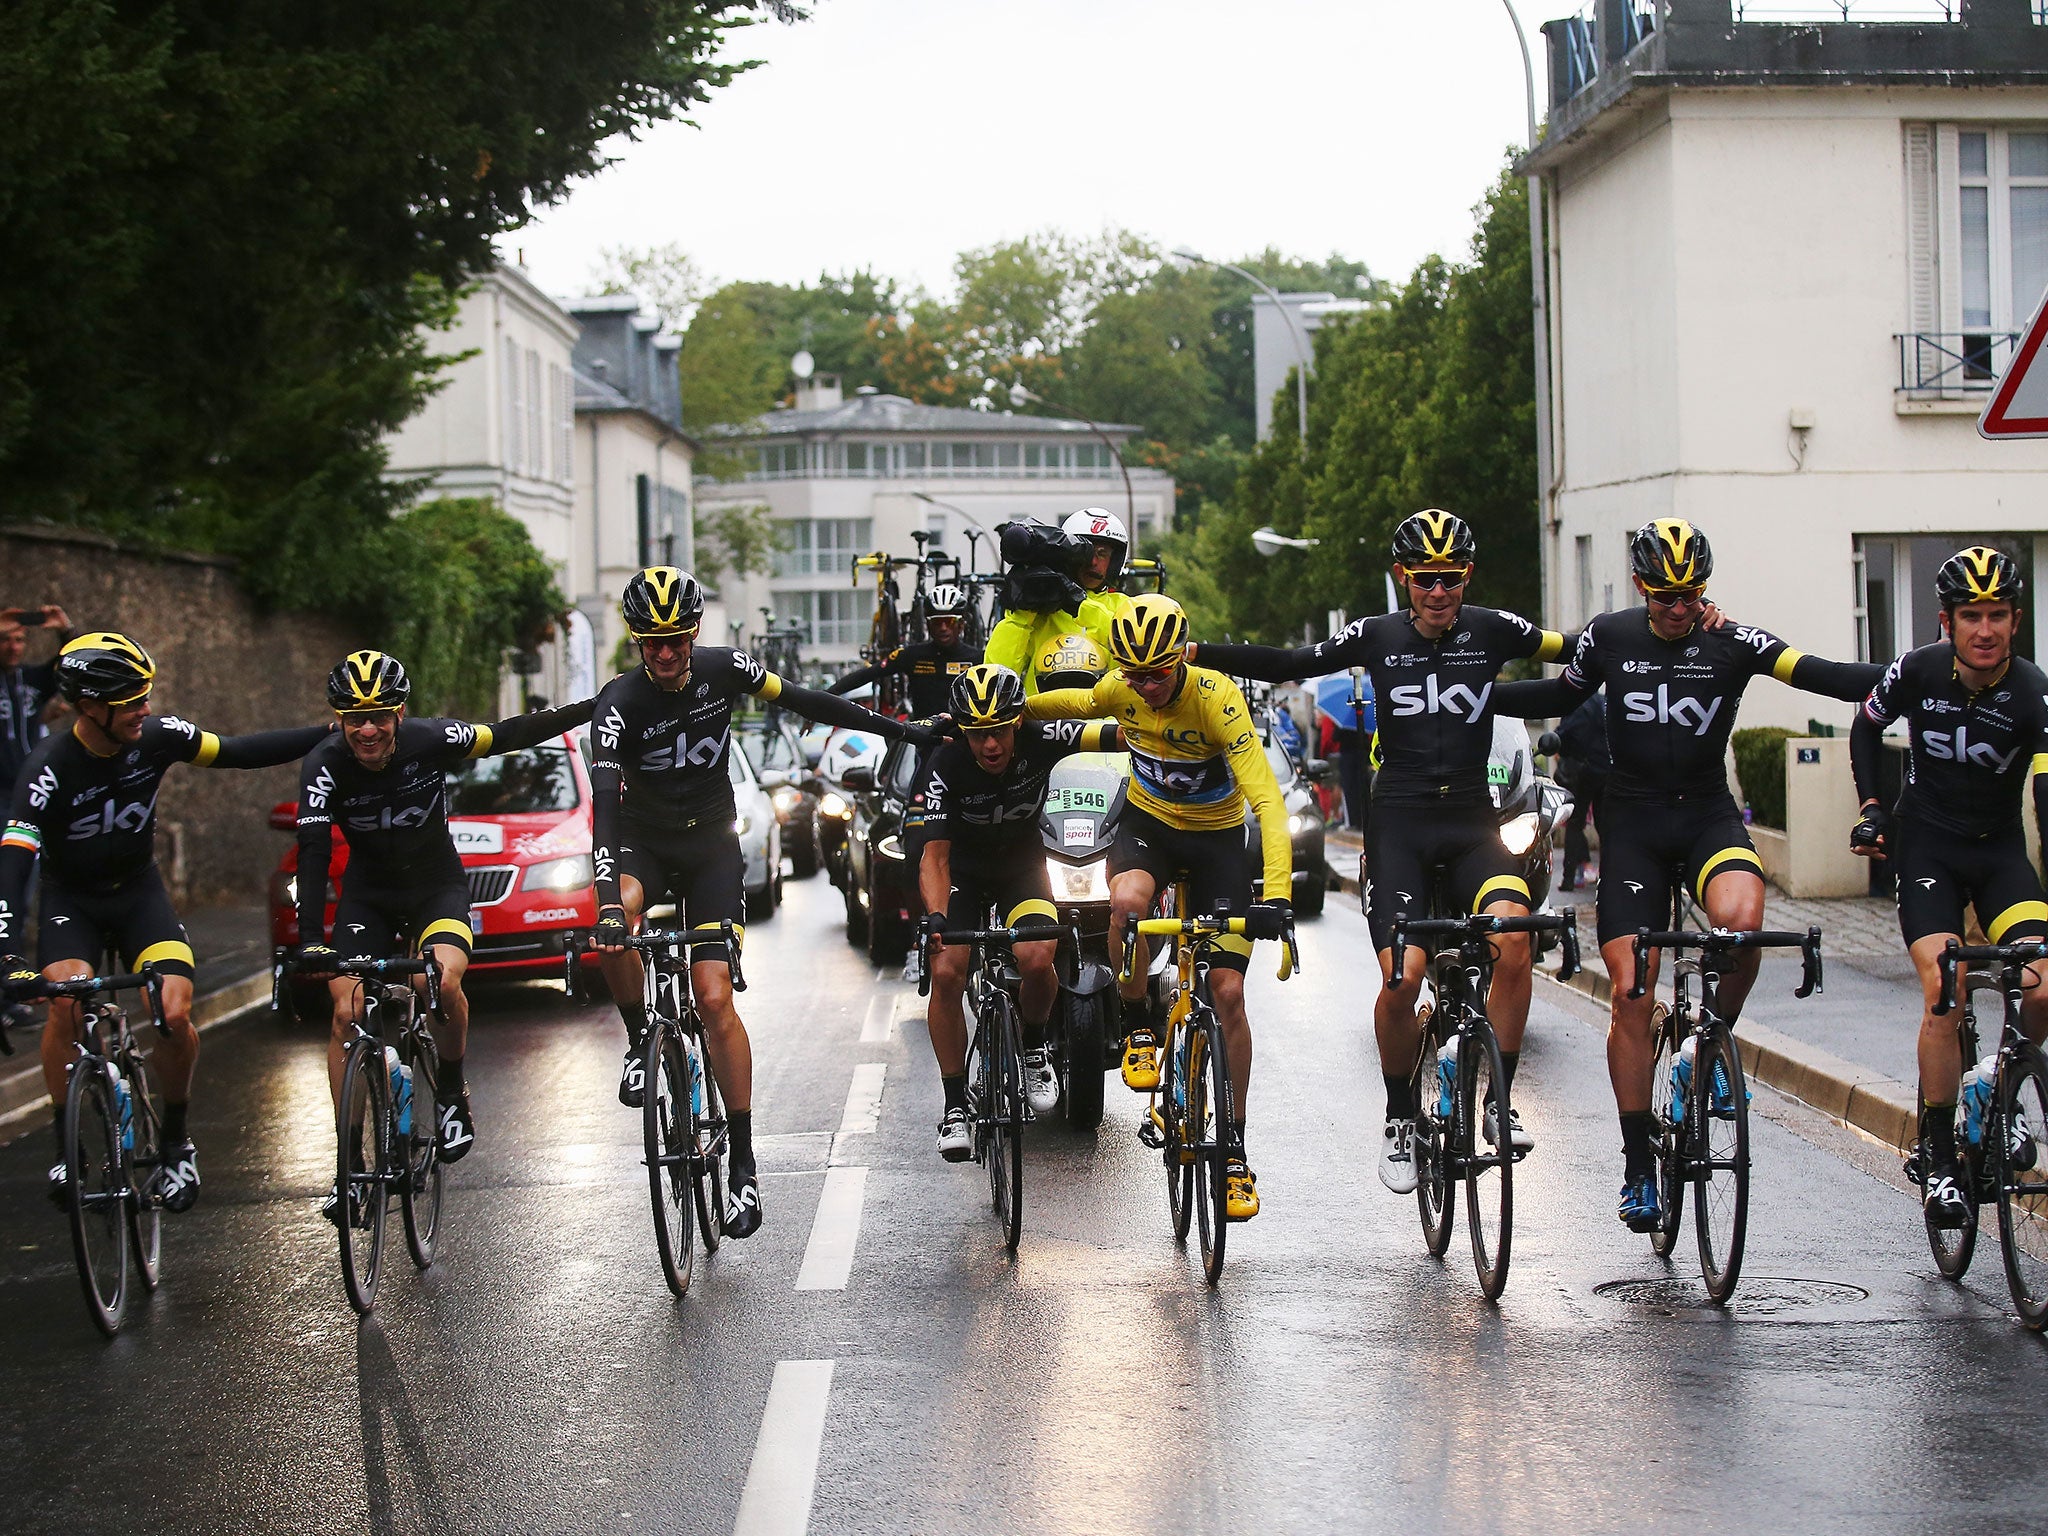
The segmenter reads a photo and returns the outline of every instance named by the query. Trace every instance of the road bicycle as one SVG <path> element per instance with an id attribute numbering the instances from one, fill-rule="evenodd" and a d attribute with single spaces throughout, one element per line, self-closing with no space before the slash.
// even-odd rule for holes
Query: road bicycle
<path id="1" fill-rule="evenodd" d="M 936 936 L 939 944 L 974 948 L 964 1000 L 974 1016 L 967 1057 L 974 1160 L 988 1171 L 992 1206 L 1003 1234 L 1005 1248 L 1014 1254 L 1020 1242 L 1024 1202 L 1023 1127 L 1034 1118 L 1022 1082 L 1021 976 L 1013 953 L 1015 944 L 1060 940 L 1078 946 L 1075 930 L 1042 923 L 1028 926 L 945 930 Z M 933 980 L 929 937 L 919 970 L 919 996 L 928 998 Z"/>
<path id="2" fill-rule="evenodd" d="M 1928 1224 L 1929 1242 L 1942 1275 L 1959 1280 L 1970 1264 L 1978 1229 L 1978 1205 L 1996 1202 L 2001 1246 L 2009 1290 L 2023 1324 L 2036 1333 L 2048 1328 L 2048 1136 L 2048 1060 L 2023 1031 L 2021 1010 L 2028 971 L 2048 958 L 2048 942 L 1966 947 L 1952 939 L 1938 958 L 1942 989 L 1934 1011 L 1939 1017 L 1957 1011 L 1959 968 L 1978 964 L 1996 969 L 1964 975 L 1957 1029 L 1966 1067 L 1975 1067 L 1978 1044 L 1975 994 L 1988 991 L 2001 997 L 2002 1025 L 1990 1079 L 1973 1069 L 1959 1104 L 1955 1141 L 1970 1197 L 1970 1214 L 1965 1226 L 1947 1229 Z M 1918 1183 L 1925 1162 L 1917 1145 L 1907 1169 Z"/>
<path id="3" fill-rule="evenodd" d="M 1185 1243 L 1191 1224 L 1198 1229 L 1205 1281 L 1213 1287 L 1221 1281 L 1228 1227 L 1228 1163 L 1241 1156 L 1226 1045 L 1210 991 L 1208 953 L 1223 937 L 1248 935 L 1247 918 L 1220 914 L 1125 920 L 1122 980 L 1134 975 L 1137 936 L 1174 940 L 1174 978 L 1165 1001 L 1161 1083 L 1150 1100 L 1139 1138 L 1162 1153 L 1166 1173 L 1169 1213 L 1176 1242 Z M 1278 936 L 1283 947 L 1278 976 L 1284 981 L 1300 968 L 1292 917 Z M 1186 885 L 1176 882 L 1168 902 L 1176 913 L 1186 906 Z"/>
<path id="4" fill-rule="evenodd" d="M 1687 1185 L 1692 1187 L 1697 1248 L 1707 1295 L 1717 1306 L 1727 1303 L 1737 1287 L 1745 1248 L 1750 1169 L 1749 1092 L 1733 1024 L 1722 1017 L 1717 1008 L 1721 979 L 1734 970 L 1734 956 L 1742 950 L 1798 947 L 1802 953 L 1803 977 L 1794 994 L 1801 999 L 1823 989 L 1821 929 L 1815 925 L 1804 932 L 1638 931 L 1633 942 L 1635 980 L 1628 997 L 1643 998 L 1650 984 L 1650 951 L 1673 952 L 1673 1003 L 1655 1022 L 1651 1114 L 1662 1222 L 1650 1235 L 1652 1250 L 1667 1259 L 1676 1246 Z"/>
<path id="5" fill-rule="evenodd" d="M 903 645 L 925 640 L 929 589 L 940 582 L 958 580 L 958 557 L 926 551 L 930 533 L 916 529 L 911 536 L 919 549 L 915 557 L 899 557 L 880 552 L 858 556 L 852 562 L 852 584 L 858 589 L 864 573 L 873 573 L 876 598 L 868 644 L 861 649 L 862 660 L 873 663 L 885 660 Z M 892 673 L 879 681 L 877 707 L 886 712 L 900 705 L 903 683 Z M 909 605 L 902 602 L 895 574 L 902 570 L 914 570 L 915 578 Z"/>
<path id="6" fill-rule="evenodd" d="M 624 941 L 627 948 L 641 954 L 647 1029 L 641 1043 L 643 1148 L 658 1252 L 667 1284 L 677 1297 L 685 1295 L 693 1277 L 698 1233 L 707 1256 L 716 1251 L 723 1236 L 722 1169 L 728 1146 L 728 1125 L 715 1073 L 708 1069 L 702 1022 L 694 994 L 689 957 L 693 947 L 723 946 L 735 993 L 745 991 L 739 924 L 731 920 L 682 930 L 650 931 Z M 565 982 L 573 998 L 580 988 L 580 955 L 591 946 L 587 940 L 571 944 L 565 956 Z"/>
<path id="7" fill-rule="evenodd" d="M 94 1323 L 108 1338 L 118 1334 L 126 1316 L 132 1276 L 146 1294 L 155 1292 L 160 1279 L 162 1201 L 155 1188 L 160 1159 L 160 1114 L 147 1085 L 143 1054 L 115 993 L 140 989 L 160 1036 L 170 1033 L 163 1013 L 161 978 L 155 965 L 144 965 L 137 973 L 26 983 L 6 989 L 7 1002 L 66 999 L 79 1003 L 79 1028 L 70 1069 L 64 1121 L 68 1216 L 81 1286 Z"/>
<path id="8" fill-rule="evenodd" d="M 1440 940 L 1429 952 L 1428 977 L 1433 999 L 1422 1030 L 1411 1084 L 1418 1110 L 1413 1144 L 1420 1218 L 1428 1252 L 1439 1259 L 1447 1251 L 1455 1221 L 1455 1184 L 1464 1185 L 1468 1233 L 1479 1287 L 1487 1301 L 1497 1301 L 1507 1282 L 1512 1250 L 1514 1166 L 1523 1155 L 1512 1148 L 1510 1085 L 1486 1004 L 1496 952 L 1491 939 L 1507 933 L 1559 934 L 1561 952 L 1559 980 L 1568 980 L 1581 968 L 1575 910 L 1558 914 L 1396 918 L 1391 946 L 1398 975 L 1410 940 Z"/>
<path id="9" fill-rule="evenodd" d="M 443 1213 L 444 1181 L 439 1142 L 439 1055 L 429 1020 L 442 1018 L 439 963 L 429 958 L 326 960 L 320 973 L 353 977 L 362 989 L 363 1008 L 347 1040 L 337 1113 L 336 1219 L 343 1286 L 352 1308 L 365 1317 L 373 1310 L 383 1265 L 388 1209 L 394 1195 L 399 1199 L 409 1256 L 421 1272 L 433 1263 Z M 306 971 L 305 961 L 280 956 L 273 970 L 273 1008 L 283 1008 L 291 974 Z"/>

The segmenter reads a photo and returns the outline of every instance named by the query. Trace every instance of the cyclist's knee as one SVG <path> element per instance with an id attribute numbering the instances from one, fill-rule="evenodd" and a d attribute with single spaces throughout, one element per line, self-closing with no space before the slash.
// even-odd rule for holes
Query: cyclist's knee
<path id="1" fill-rule="evenodd" d="M 932 972 L 935 986 L 943 987 L 952 992 L 959 992 L 964 986 L 972 951 L 968 946 L 956 944 L 941 947 L 932 958 Z"/>
<path id="2" fill-rule="evenodd" d="M 1532 953 L 1531 936 L 1526 933 L 1505 933 L 1494 936 L 1496 972 L 1526 972 L 1532 968 Z"/>
<path id="3" fill-rule="evenodd" d="M 1233 1017 L 1241 1019 L 1245 1016 L 1244 989 L 1244 974 L 1231 970 L 1213 968 L 1209 974 L 1211 997 L 1219 1016 L 1229 1022 Z"/>
<path id="4" fill-rule="evenodd" d="M 1027 977 L 1046 979 L 1052 975 L 1055 962 L 1055 944 L 1047 942 L 1016 945 L 1015 952 L 1021 974 Z"/>

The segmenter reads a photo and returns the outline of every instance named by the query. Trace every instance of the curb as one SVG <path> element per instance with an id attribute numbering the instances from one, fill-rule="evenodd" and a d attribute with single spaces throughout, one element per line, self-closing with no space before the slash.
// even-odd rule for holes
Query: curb
<path id="1" fill-rule="evenodd" d="M 0 1140 L 11 1136 L 21 1122 L 45 1106 L 47 1101 L 40 1067 L 32 1039 L 25 1048 L 22 1038 L 17 1036 L 15 1060 L 20 1063 L 0 1077 Z M 193 1000 L 194 1027 L 200 1032 L 231 1021 L 259 1007 L 268 1007 L 272 982 L 271 971 L 267 968 Z"/>
<path id="2" fill-rule="evenodd" d="M 1917 1138 L 1917 1096 L 1913 1087 L 1756 1022 L 1744 1021 L 1737 1024 L 1736 1037 L 1746 1071 L 1752 1078 L 1905 1155 Z M 1604 972 L 1584 968 L 1569 982 L 1559 982 L 1555 976 L 1539 969 L 1536 974 L 1548 983 L 1578 992 L 1605 1007 L 1611 1003 L 1611 984 Z M 1361 890 L 1357 878 L 1334 868 L 1332 873 L 1341 889 L 1355 895 Z"/>

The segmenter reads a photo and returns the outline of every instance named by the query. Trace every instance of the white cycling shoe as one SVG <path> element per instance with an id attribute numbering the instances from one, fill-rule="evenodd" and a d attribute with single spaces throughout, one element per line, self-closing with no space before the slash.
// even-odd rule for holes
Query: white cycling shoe
<path id="1" fill-rule="evenodd" d="M 1034 1114 L 1047 1115 L 1057 1108 L 1060 1092 L 1058 1078 L 1045 1049 L 1024 1052 L 1021 1060 L 1021 1074 L 1027 1101 Z"/>
<path id="2" fill-rule="evenodd" d="M 1415 1119 L 1390 1118 L 1385 1122 L 1381 1154 L 1378 1166 L 1378 1177 L 1387 1189 L 1399 1195 L 1413 1194 L 1417 1187 L 1418 1177 L 1414 1154 Z"/>

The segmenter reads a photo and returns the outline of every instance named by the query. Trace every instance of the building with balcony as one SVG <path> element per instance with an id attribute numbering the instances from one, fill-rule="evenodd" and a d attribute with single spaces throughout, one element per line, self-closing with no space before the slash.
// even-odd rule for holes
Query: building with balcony
<path id="1" fill-rule="evenodd" d="M 721 448 L 740 457 L 744 474 L 727 482 L 700 479 L 694 490 L 700 517 L 725 508 L 762 508 L 776 527 L 781 546 L 773 572 L 721 583 L 732 634 L 740 644 L 761 631 L 761 610 L 800 629 L 807 657 L 838 668 L 853 664 L 868 635 L 875 601 L 872 581 L 855 583 L 853 560 L 860 553 L 915 554 L 912 532 L 926 533 L 932 548 L 959 556 L 964 568 L 975 568 L 971 531 L 979 541 L 979 569 L 996 569 L 994 532 L 1002 522 L 1034 518 L 1053 523 L 1082 506 L 1101 505 L 1127 518 L 1138 541 L 1171 528 L 1175 486 L 1171 477 L 1155 469 L 1118 462 L 1122 448 L 1139 427 L 924 405 L 864 388 L 846 400 L 837 379 L 822 375 L 799 391 L 794 409 L 771 412 Z"/>
<path id="2" fill-rule="evenodd" d="M 1936 637 L 1933 568 L 1964 542 L 2002 544 L 2038 579 L 2048 575 L 2048 442 L 1986 443 L 1973 428 L 1994 377 L 2048 285 L 2048 28 L 2038 0 L 1887 0 L 1883 6 L 1731 4 L 1731 0 L 1599 0 L 1579 16 L 1547 23 L 1550 107 L 1546 137 L 1524 164 L 1545 182 L 1551 331 L 1554 478 L 1545 498 L 1545 617 L 1564 628 L 1629 601 L 1627 532 L 1655 516 L 1685 516 L 1710 534 L 1718 553 L 1715 595 L 1728 611 L 1822 655 L 1881 659 Z M 1766 688 L 1745 709 L 1750 724 L 1848 718 L 1849 707 Z"/>

